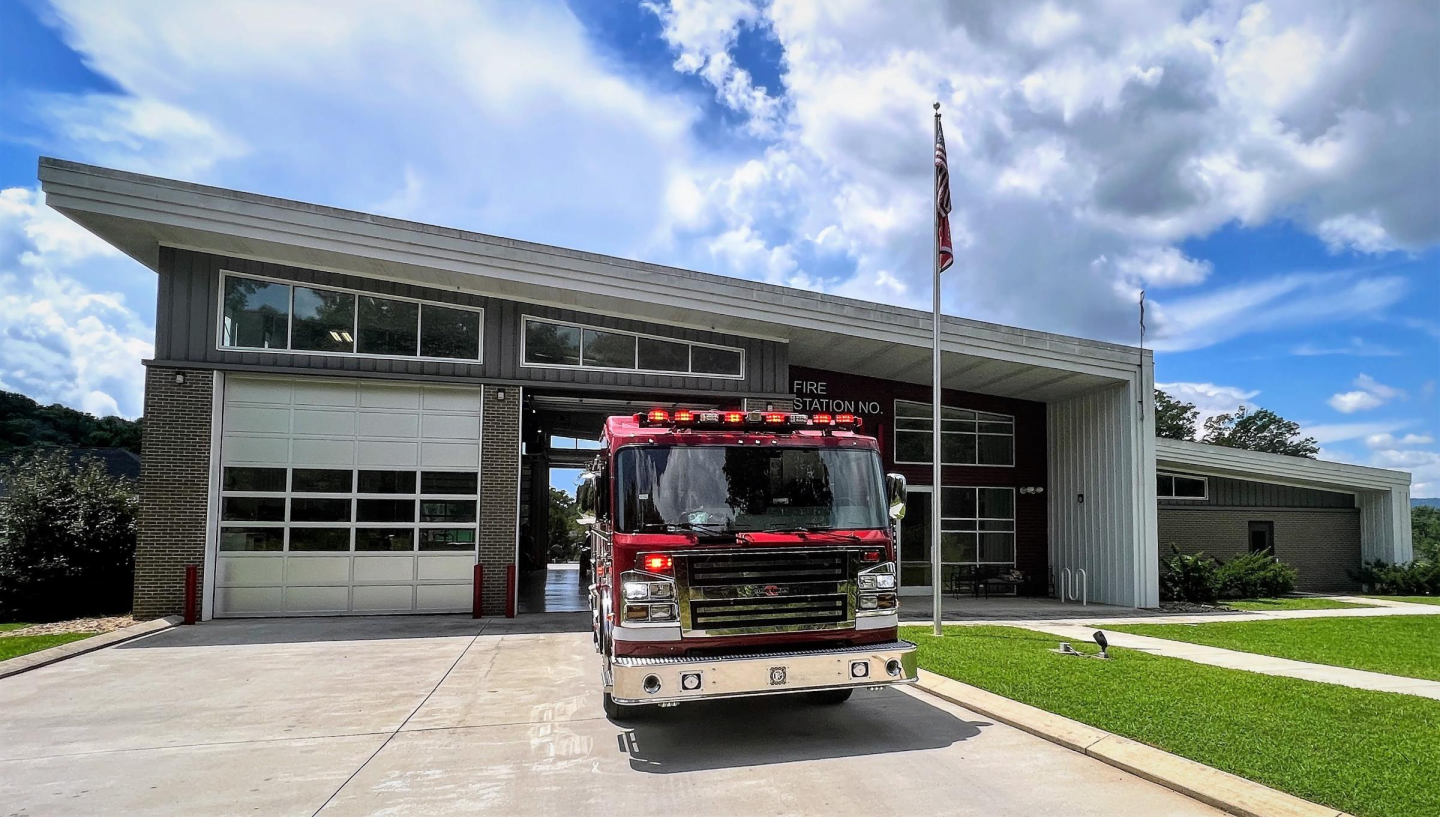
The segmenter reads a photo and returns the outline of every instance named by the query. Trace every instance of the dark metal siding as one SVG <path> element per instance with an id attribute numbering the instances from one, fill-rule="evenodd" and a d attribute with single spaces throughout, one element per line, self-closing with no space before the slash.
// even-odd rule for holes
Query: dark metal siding
<path id="1" fill-rule="evenodd" d="M 480 378 L 533 381 L 557 385 L 609 386 L 621 389 L 708 391 L 730 394 L 772 394 L 789 392 L 788 347 L 784 343 L 604 316 L 374 279 L 164 247 L 160 250 L 155 360 L 180 363 L 258 366 L 281 371 Z M 483 362 L 476 364 L 277 352 L 255 352 L 218 349 L 219 281 L 222 270 L 271 278 L 485 309 Z M 521 366 L 520 356 L 522 319 L 524 315 L 745 349 L 745 379 L 732 379 L 605 372 L 579 369 L 550 369 Z"/>
<path id="2" fill-rule="evenodd" d="M 1328 508 L 1351 509 L 1356 508 L 1353 494 L 1332 492 L 1252 481 L 1208 476 L 1208 498 L 1204 500 L 1182 500 L 1163 498 L 1159 499 L 1159 505 L 1167 507 L 1245 507 L 1268 508 Z M 1184 473 L 1160 468 L 1161 473 Z"/>

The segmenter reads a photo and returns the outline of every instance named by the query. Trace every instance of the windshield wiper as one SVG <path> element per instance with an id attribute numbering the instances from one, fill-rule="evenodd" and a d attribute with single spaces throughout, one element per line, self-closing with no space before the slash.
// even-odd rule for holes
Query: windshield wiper
<path id="1" fill-rule="evenodd" d="M 711 523 L 687 522 L 663 523 L 649 523 L 642 526 L 642 530 L 651 530 L 660 529 L 667 532 L 684 531 L 694 531 L 712 534 L 733 532 L 733 530 L 720 523 Z"/>
<path id="2" fill-rule="evenodd" d="M 819 533 L 859 542 L 860 537 L 851 533 L 842 533 L 834 531 L 834 526 L 826 525 L 799 525 L 795 526 L 767 528 L 762 532 L 775 533 Z"/>

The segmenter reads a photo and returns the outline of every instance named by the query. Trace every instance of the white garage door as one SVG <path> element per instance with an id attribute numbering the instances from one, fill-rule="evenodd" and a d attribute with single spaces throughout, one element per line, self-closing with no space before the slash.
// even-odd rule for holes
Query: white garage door
<path id="1" fill-rule="evenodd" d="M 214 610 L 217 616 L 455 612 L 470 610 L 477 538 L 481 392 L 479 388 L 297 378 L 230 377 L 226 378 L 222 421 L 221 488 Z"/>

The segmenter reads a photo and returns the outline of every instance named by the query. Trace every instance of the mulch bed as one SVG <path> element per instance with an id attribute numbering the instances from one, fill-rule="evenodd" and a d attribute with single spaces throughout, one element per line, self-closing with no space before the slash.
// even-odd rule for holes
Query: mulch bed
<path id="1" fill-rule="evenodd" d="M 66 621 L 32 625 L 0 633 L 0 637 L 51 635 L 82 632 L 89 633 L 106 633 L 138 623 L 131 615 L 83 618 Z"/>

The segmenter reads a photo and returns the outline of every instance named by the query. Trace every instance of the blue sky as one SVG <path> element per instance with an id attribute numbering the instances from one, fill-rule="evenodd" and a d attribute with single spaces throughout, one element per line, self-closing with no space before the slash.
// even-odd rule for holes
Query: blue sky
<path id="1" fill-rule="evenodd" d="M 942 101 L 950 151 L 957 261 L 945 284 L 946 311 L 975 318 L 1133 344 L 1138 290 L 1147 290 L 1149 336 L 1161 384 L 1211 415 L 1246 402 L 1302 422 L 1330 459 L 1412 469 L 1419 494 L 1440 495 L 1440 89 L 1433 70 L 1440 29 L 1435 6 L 1400 2 L 1162 0 L 1144 5 L 1070 2 L 835 4 L 720 0 L 716 2 L 426 3 L 397 16 L 389 3 L 216 2 L 181 5 L 24 0 L 0 5 L 0 387 L 102 413 L 139 414 L 142 360 L 153 337 L 154 275 L 101 246 L 42 204 L 34 174 L 41 154 L 922 308 L 928 307 L 930 100 Z"/>

